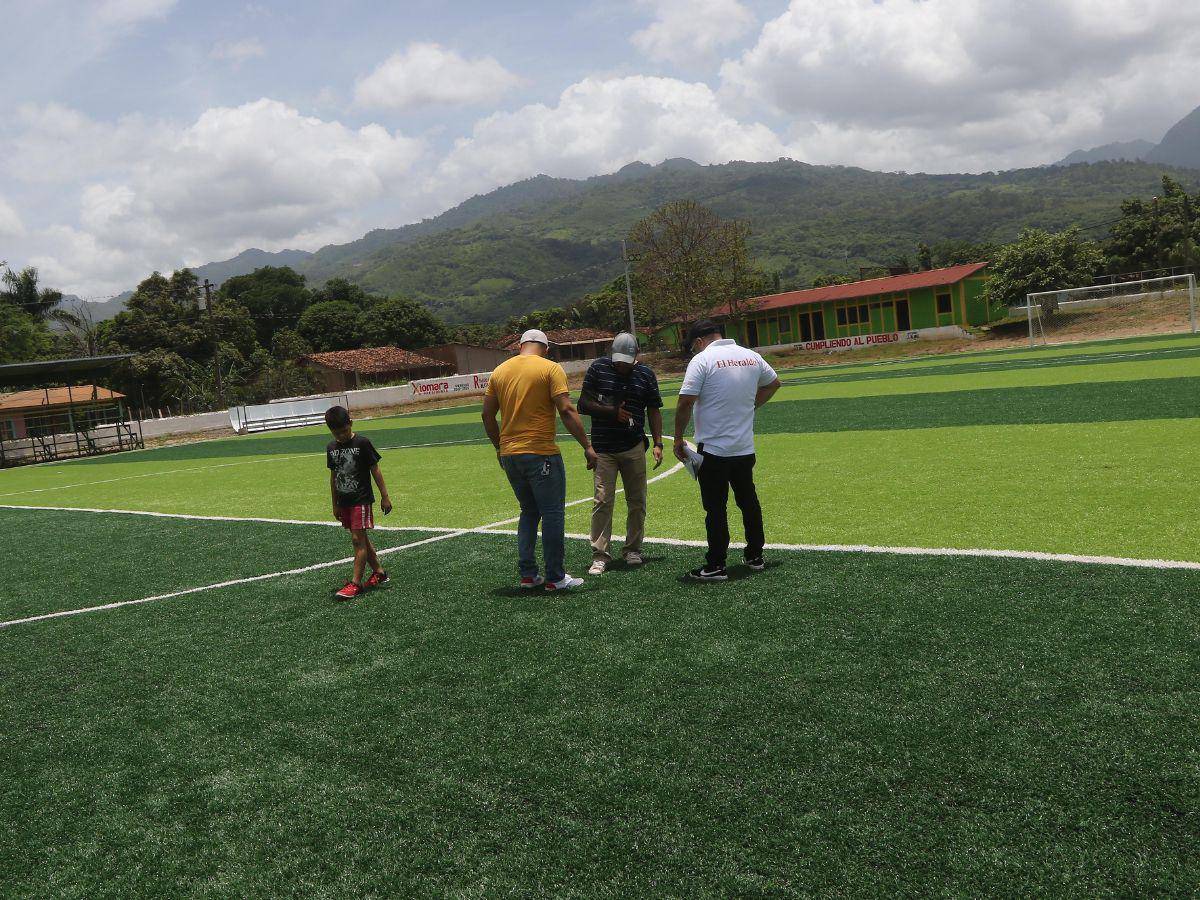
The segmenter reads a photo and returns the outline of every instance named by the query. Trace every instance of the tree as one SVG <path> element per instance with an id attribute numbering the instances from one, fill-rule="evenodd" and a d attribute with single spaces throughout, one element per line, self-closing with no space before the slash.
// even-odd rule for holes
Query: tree
<path id="1" fill-rule="evenodd" d="M 507 332 L 503 324 L 490 323 L 488 324 L 465 324 L 448 326 L 448 341 L 483 346 L 491 345 L 505 336 Z"/>
<path id="2" fill-rule="evenodd" d="M 318 352 L 351 349 L 361 346 L 360 321 L 360 311 L 350 304 L 341 302 L 323 302 L 310 305 L 301 316 L 297 326 L 298 333 Z"/>
<path id="3" fill-rule="evenodd" d="M 179 294 L 172 289 L 172 280 L 155 271 L 140 283 L 126 304 L 127 308 L 115 317 L 104 331 L 105 338 L 123 350 L 136 353 L 146 353 L 159 350 L 174 353 L 183 358 L 198 359 L 211 352 L 211 339 L 201 322 L 201 312 L 196 306 L 177 302 Z"/>
<path id="4" fill-rule="evenodd" d="M 936 268 L 941 268 L 965 264 L 991 261 L 995 256 L 999 248 L 995 244 L 987 242 L 975 242 L 964 240 L 948 240 L 934 245 L 931 252 L 932 265 Z"/>
<path id="5" fill-rule="evenodd" d="M 1055 235 L 1036 228 L 1022 231 L 1017 241 L 1000 249 L 990 267 L 991 276 L 984 289 L 984 297 L 990 306 L 1009 306 L 1023 304 L 1027 294 L 1083 286 L 1091 283 L 1103 267 L 1103 255 L 1098 245 L 1081 237 L 1078 229 L 1073 228 Z"/>
<path id="6" fill-rule="evenodd" d="M 305 277 L 289 267 L 266 266 L 256 269 L 253 273 L 228 279 L 221 285 L 219 293 L 223 299 L 236 301 L 246 308 L 254 322 L 259 342 L 265 346 L 270 344 L 272 334 L 282 328 L 295 328 L 304 312 L 314 301 L 313 293 L 305 286 Z"/>
<path id="7" fill-rule="evenodd" d="M 45 325 L 33 316 L 28 314 L 15 304 L 7 303 L 0 303 L 0 364 L 29 361 L 45 356 L 53 346 L 53 337 Z"/>
<path id="8" fill-rule="evenodd" d="M 1121 219 L 1112 226 L 1105 248 L 1107 270 L 1112 273 L 1138 272 L 1176 265 L 1195 265 L 1195 245 L 1200 243 L 1200 217 L 1197 213 L 1200 196 L 1190 197 L 1185 189 L 1169 175 L 1162 176 L 1162 194 L 1147 201 L 1134 197 L 1121 202 Z"/>
<path id="9" fill-rule="evenodd" d="M 640 290 L 635 302 L 639 320 L 653 328 L 675 321 L 692 321 L 707 315 L 729 300 L 738 274 L 746 271 L 748 229 L 741 223 L 722 222 L 712 210 L 690 200 L 667 203 L 635 225 L 629 236 L 630 257 L 636 271 Z"/>
<path id="10" fill-rule="evenodd" d="M 312 302 L 345 302 L 360 308 L 365 308 L 379 299 L 363 290 L 360 286 L 342 278 L 333 278 L 328 281 L 320 288 L 313 291 Z"/>
<path id="11" fill-rule="evenodd" d="M 310 344 L 306 341 L 295 331 L 291 329 L 281 329 L 272 336 L 271 355 L 279 362 L 293 362 L 304 356 L 313 352 Z"/>
<path id="12" fill-rule="evenodd" d="M 79 302 L 66 309 L 56 309 L 54 319 L 62 327 L 63 333 L 60 340 L 65 354 L 76 356 L 97 356 L 99 351 L 102 330 L 100 324 L 96 322 L 90 304 Z"/>
<path id="13" fill-rule="evenodd" d="M 824 274 L 813 279 L 811 287 L 815 288 L 835 285 L 852 283 L 857 280 L 854 276 L 843 274 Z"/>
<path id="14" fill-rule="evenodd" d="M 917 245 L 917 254 L 918 268 L 922 271 L 927 271 L 933 269 L 932 251 L 928 244 L 920 241 Z"/>
<path id="15" fill-rule="evenodd" d="M 401 297 L 394 297 L 377 301 L 365 309 L 359 316 L 359 330 L 367 346 L 395 346 L 407 349 L 416 349 L 445 343 L 449 337 L 443 323 L 417 302 Z"/>
<path id="16" fill-rule="evenodd" d="M 0 290 L 0 302 L 15 306 L 23 312 L 40 320 L 44 320 L 63 298 L 60 291 L 39 287 L 38 270 L 34 267 L 27 267 L 16 273 L 6 266 L 0 280 L 3 286 Z"/>

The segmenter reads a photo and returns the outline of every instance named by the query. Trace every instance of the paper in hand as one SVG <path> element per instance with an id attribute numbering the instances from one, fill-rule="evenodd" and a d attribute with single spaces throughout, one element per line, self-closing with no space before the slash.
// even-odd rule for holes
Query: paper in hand
<path id="1" fill-rule="evenodd" d="M 703 456 L 695 450 L 690 443 L 685 443 L 685 450 L 687 458 L 684 462 L 685 468 L 693 478 L 698 480 L 698 474 L 701 466 L 704 460 Z"/>

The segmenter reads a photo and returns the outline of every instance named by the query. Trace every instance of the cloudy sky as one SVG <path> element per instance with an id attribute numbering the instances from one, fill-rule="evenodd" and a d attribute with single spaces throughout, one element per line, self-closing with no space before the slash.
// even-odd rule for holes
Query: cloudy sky
<path id="1" fill-rule="evenodd" d="M 223 0 L 0 0 L 6 40 L 0 59 L 0 260 L 41 268 L 44 281 L 81 296 L 100 297 L 128 288 L 150 271 L 226 258 L 248 247 L 313 249 L 433 215 L 478 192 L 540 173 L 575 178 L 612 171 L 631 161 L 686 156 L 703 163 L 790 158 L 912 172 L 983 171 L 1046 163 L 1075 148 L 1137 138 L 1154 139 L 1200 102 L 1200 4 L 1166 0 L 466 0 L 227 2 Z"/>

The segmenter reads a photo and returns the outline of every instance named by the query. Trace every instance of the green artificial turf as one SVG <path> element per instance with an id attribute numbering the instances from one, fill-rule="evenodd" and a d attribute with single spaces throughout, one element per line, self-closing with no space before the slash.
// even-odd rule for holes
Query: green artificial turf
<path id="1" fill-rule="evenodd" d="M 825 433 L 759 435 L 755 476 L 771 542 L 1005 549 L 1200 561 L 1200 532 L 1195 527 L 1200 466 L 1200 419 L 1071 424 L 990 426 Z M 697 485 L 688 477 L 673 476 L 650 487 L 647 533 L 665 537 L 704 538 L 704 524 Z M 585 505 L 568 510 L 568 530 L 587 532 L 589 508 Z M 618 500 L 618 531 L 623 528 L 622 502 Z M 731 500 L 731 521 L 741 527 Z"/>
<path id="2" fill-rule="evenodd" d="M 77 512 L 0 509 L 0 559 L 5 560 L 6 576 L 0 584 L 0 621 L 135 599 L 349 557 L 354 554 L 347 532 L 340 527 L 287 525 L 252 522 L 219 522 Z M 429 537 L 431 532 L 375 531 L 373 541 L 379 550 Z M 341 566 L 329 569 L 324 576 L 334 591 L 343 584 L 351 567 Z"/>
<path id="3" fill-rule="evenodd" d="M 396 553 L 393 584 L 347 606 L 324 600 L 328 578 L 318 573 L 0 631 L 0 817 L 0 862 L 5 894 L 62 896 L 633 895 L 1188 895 L 1200 891 L 1200 777 L 1195 750 L 1200 716 L 1197 573 L 993 560 L 778 553 L 767 572 L 721 585 L 685 585 L 678 580 L 694 551 L 650 545 L 643 571 L 613 571 L 568 597 L 530 596 L 513 588 L 513 538 L 477 534 Z M 106 594 L 119 576 L 99 567 L 95 591 Z M 570 565 L 586 563 L 586 543 L 570 542 Z M 26 529 L 31 540 L 54 533 L 44 521 Z"/>
<path id="4" fill-rule="evenodd" d="M 1111 422 L 1162 419 L 1190 419 L 1200 417 L 1200 377 L 1091 382 L 1043 387 L 996 388 L 928 393 L 801 400 L 775 400 L 758 411 L 755 428 L 756 434 L 831 432 L 939 428 L 951 426 Z"/>

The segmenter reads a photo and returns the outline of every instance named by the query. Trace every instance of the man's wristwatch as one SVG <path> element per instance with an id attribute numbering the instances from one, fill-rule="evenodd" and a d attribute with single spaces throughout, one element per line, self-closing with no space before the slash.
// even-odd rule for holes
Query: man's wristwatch
<path id="1" fill-rule="evenodd" d="M 662 441 L 657 441 L 652 445 L 656 448 L 657 448 L 661 449 L 665 447 Z"/>

